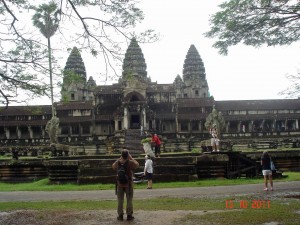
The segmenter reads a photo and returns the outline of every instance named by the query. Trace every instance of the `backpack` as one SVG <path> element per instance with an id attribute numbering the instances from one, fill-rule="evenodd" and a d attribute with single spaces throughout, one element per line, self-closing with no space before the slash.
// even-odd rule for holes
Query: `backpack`
<path id="1" fill-rule="evenodd" d="M 129 180 L 127 169 L 128 165 L 128 160 L 123 164 L 120 163 L 122 162 L 118 161 L 117 179 L 118 180 L 120 184 L 128 184 Z"/>

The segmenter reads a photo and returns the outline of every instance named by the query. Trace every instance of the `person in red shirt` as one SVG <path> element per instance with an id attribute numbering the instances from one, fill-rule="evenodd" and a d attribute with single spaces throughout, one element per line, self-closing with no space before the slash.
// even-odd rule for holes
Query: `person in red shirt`
<path id="1" fill-rule="evenodd" d="M 161 142 L 158 136 L 156 135 L 158 134 L 154 134 L 152 137 L 152 138 L 151 142 L 154 143 L 155 151 L 155 156 L 159 158 L 160 156 L 160 150 Z"/>

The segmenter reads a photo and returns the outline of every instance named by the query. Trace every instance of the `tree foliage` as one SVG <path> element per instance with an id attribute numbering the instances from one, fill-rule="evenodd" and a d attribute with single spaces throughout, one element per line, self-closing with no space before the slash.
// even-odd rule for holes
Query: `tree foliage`
<path id="1" fill-rule="evenodd" d="M 290 82 L 291 84 L 284 90 L 279 93 L 279 94 L 290 97 L 295 98 L 299 98 L 300 88 L 300 71 L 296 71 L 298 72 L 295 74 L 290 74 L 286 75 L 286 77 Z"/>
<path id="2" fill-rule="evenodd" d="M 211 16 L 210 21 L 211 30 L 205 33 L 206 37 L 218 39 L 213 46 L 218 49 L 220 54 L 228 55 L 228 47 L 241 43 L 252 46 L 257 47 L 264 45 L 270 46 L 283 45 L 288 45 L 299 40 L 300 38 L 300 1 L 294 0 L 229 0 L 220 5 L 221 10 Z"/>
<path id="3" fill-rule="evenodd" d="M 61 14 L 61 12 L 58 8 L 56 2 L 52 1 L 48 4 L 42 4 L 37 7 L 34 7 L 35 13 L 32 18 L 33 24 L 34 26 L 38 28 L 45 38 L 47 39 L 48 43 L 47 48 L 48 46 L 48 59 L 49 65 L 50 87 L 51 101 L 52 109 L 52 118 L 55 114 L 54 105 L 53 82 L 52 67 L 52 54 L 51 43 L 50 38 L 54 35 L 58 28 Z"/>
<path id="4" fill-rule="evenodd" d="M 60 19 L 60 9 L 59 11 L 56 4 L 53 0 L 48 4 L 42 4 L 38 7 L 34 7 L 32 8 L 36 11 L 32 18 L 33 21 L 33 25 L 38 28 L 45 38 L 49 39 L 54 35 L 58 28 Z"/>
<path id="5" fill-rule="evenodd" d="M 205 124 L 204 124 L 206 128 L 208 131 L 214 127 L 216 127 L 218 134 L 221 134 L 221 132 L 225 127 L 225 120 L 221 112 L 218 112 L 215 108 L 215 106 L 214 105 L 212 112 L 207 116 Z"/>
<path id="6" fill-rule="evenodd" d="M 0 7 L 0 103 L 7 105 L 12 102 L 17 102 L 23 100 L 19 95 L 28 96 L 31 100 L 34 96 L 41 95 L 49 95 L 49 87 L 47 74 L 49 74 L 47 63 L 47 46 L 40 35 L 33 26 L 30 20 L 35 11 L 36 4 L 48 3 L 48 1 L 20 0 L 0 0 Z M 143 20 L 143 13 L 140 9 L 136 7 L 137 2 L 134 0 L 54 0 L 58 7 L 61 15 L 55 36 L 59 36 L 60 47 L 54 47 L 55 52 L 64 51 L 69 48 L 75 46 L 79 46 L 80 50 L 86 50 L 95 56 L 102 57 L 107 73 L 110 67 L 114 71 L 113 60 L 122 60 L 123 55 L 122 53 L 123 45 L 127 43 L 132 36 L 132 30 L 137 23 Z M 156 39 L 156 35 L 152 36 L 152 30 L 148 30 L 138 35 L 140 38 L 147 37 Z M 54 61 L 54 68 L 56 76 L 60 74 L 59 65 Z M 51 36 L 51 32 L 42 34 Z M 41 30 L 42 26 L 36 26 Z"/>

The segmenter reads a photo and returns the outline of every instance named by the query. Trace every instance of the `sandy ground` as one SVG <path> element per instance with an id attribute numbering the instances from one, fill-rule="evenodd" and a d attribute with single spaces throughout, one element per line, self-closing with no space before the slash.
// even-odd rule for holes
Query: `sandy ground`
<path id="1" fill-rule="evenodd" d="M 217 213 L 221 210 L 201 211 L 184 211 L 180 210 L 174 211 L 145 211 L 139 210 L 134 213 L 135 219 L 132 221 L 118 221 L 116 218 L 116 210 L 100 210 L 78 211 L 50 211 L 52 212 L 46 211 L 22 210 L 16 210 L 18 211 L 6 212 L 2 212 L 1 214 L 0 224 L 7 225 L 97 225 L 129 224 L 142 225 L 173 225 L 177 224 L 178 220 L 188 215 L 201 215 L 207 213 Z"/>

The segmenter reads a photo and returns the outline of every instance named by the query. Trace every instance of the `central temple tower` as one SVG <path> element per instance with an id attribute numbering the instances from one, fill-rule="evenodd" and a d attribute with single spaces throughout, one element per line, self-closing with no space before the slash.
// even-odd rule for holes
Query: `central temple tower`
<path id="1" fill-rule="evenodd" d="M 141 126 L 146 127 L 146 115 L 145 108 L 147 104 L 146 101 L 146 92 L 148 77 L 147 79 L 146 63 L 142 51 L 135 38 L 134 37 L 131 41 L 124 58 L 123 65 L 122 79 L 120 81 L 123 87 L 123 103 L 122 107 L 124 111 L 123 127 L 126 129 L 133 128 L 138 128 Z"/>

